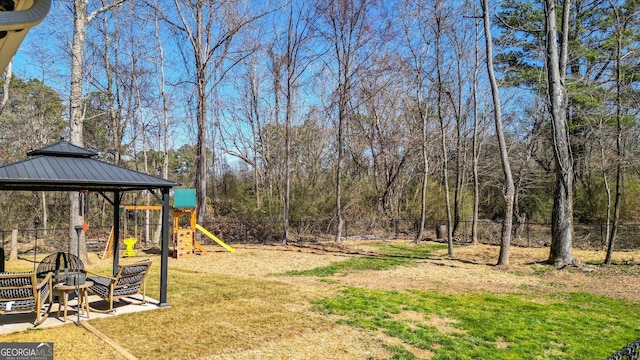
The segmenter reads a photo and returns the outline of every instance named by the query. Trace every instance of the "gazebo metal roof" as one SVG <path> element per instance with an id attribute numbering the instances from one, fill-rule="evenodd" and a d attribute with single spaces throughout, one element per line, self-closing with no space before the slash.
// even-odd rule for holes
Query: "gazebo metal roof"
<path id="1" fill-rule="evenodd" d="M 157 189 L 165 187 L 171 188 L 180 184 L 112 164 L 96 159 L 97 153 L 61 140 L 55 144 L 27 153 L 29 158 L 5 165 L 0 167 L 0 190 L 60 191 L 75 191 L 79 190 L 100 191 L 123 191 L 153 189 Z"/>
<path id="2" fill-rule="evenodd" d="M 20 190 L 25 191 L 94 191 L 103 195 L 107 200 L 113 204 L 114 214 L 113 220 L 115 229 L 119 228 L 119 210 L 122 191 L 149 190 L 162 204 L 162 231 L 160 285 L 160 306 L 168 306 L 167 299 L 168 240 L 169 232 L 169 193 L 171 188 L 181 184 L 95 159 L 99 153 L 71 144 L 66 141 L 62 140 L 54 144 L 27 153 L 28 158 L 8 164 L 0 166 L 0 191 Z M 116 230 L 113 245 L 113 253 L 118 254 L 119 236 Z M 114 272 L 117 268 L 119 256 L 115 255 L 113 264 Z M 105 196 L 106 192 L 113 192 L 113 200 Z"/>

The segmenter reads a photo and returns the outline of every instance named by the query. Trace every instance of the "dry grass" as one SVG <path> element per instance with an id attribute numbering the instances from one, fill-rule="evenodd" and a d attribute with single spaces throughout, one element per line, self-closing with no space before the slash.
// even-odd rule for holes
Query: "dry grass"
<path id="1" fill-rule="evenodd" d="M 97 359 L 103 359 L 124 360 L 125 358 L 111 347 L 106 345 L 102 340 L 80 327 L 73 325 L 65 325 L 65 326 L 53 329 L 38 330 L 34 330 L 4 335 L 0 335 L 0 341 L 5 342 L 53 342 L 55 359 L 74 360 Z"/>
<path id="2" fill-rule="evenodd" d="M 367 271 L 338 275 L 323 279 L 312 277 L 272 277 L 290 270 L 308 270 L 376 250 L 366 242 L 350 242 L 339 247 L 329 243 L 310 246 L 238 246 L 234 255 L 212 247 L 209 255 L 187 259 L 169 259 L 169 308 L 91 321 L 92 325 L 141 359 L 344 359 L 389 358 L 390 354 L 380 343 L 394 344 L 384 334 L 367 332 L 336 323 L 336 319 L 312 311 L 311 300 L 333 296 L 344 285 L 384 289 L 432 289 L 443 292 L 489 291 L 494 292 L 548 292 L 561 287 L 640 301 L 640 285 L 637 281 L 638 265 L 623 271 L 607 268 L 596 268 L 589 273 L 577 268 L 556 271 L 539 264 L 548 257 L 548 249 L 512 248 L 511 265 L 504 267 L 493 266 L 498 254 L 497 247 L 479 245 L 456 248 L 455 258 L 450 260 L 442 250 L 434 258 L 421 260 L 416 267 L 400 267 L 385 271 Z M 0 341 L 53 341 L 56 359 L 119 359 L 118 354 L 95 337 L 82 329 L 72 325 L 54 329 L 39 330 L 0 336 Z M 410 313 L 398 314 L 418 323 L 428 323 L 449 332 L 457 331 L 449 319 L 437 318 L 425 319 Z M 155 260 L 148 283 L 148 295 L 155 297 L 159 292 L 159 257 L 149 256 Z M 603 259 L 604 253 L 576 250 L 575 254 L 582 261 Z M 91 270 L 108 271 L 112 262 L 92 258 Z M 633 261 L 640 258 L 640 252 L 616 254 L 615 262 Z M 17 262 L 6 264 L 9 270 L 29 269 L 28 263 Z M 419 357 L 430 358 L 432 354 L 424 352 Z"/>
<path id="3" fill-rule="evenodd" d="M 497 261 L 499 248 L 495 246 L 483 245 L 457 247 L 451 260 L 447 255 L 446 249 L 435 252 L 440 258 L 423 260 L 422 265 L 415 267 L 400 267 L 386 271 L 367 271 L 350 274 L 340 278 L 341 284 L 387 290 L 419 289 L 426 290 L 434 290 L 444 293 L 455 293 L 475 291 L 487 291 L 496 293 L 517 292 L 543 293 L 555 291 L 559 288 L 566 290 L 587 292 L 627 299 L 640 302 L 640 285 L 637 281 L 637 277 L 640 273 L 640 266 L 632 266 L 624 270 L 615 268 L 597 267 L 586 265 L 582 268 L 568 268 L 557 271 L 542 263 L 548 258 L 549 248 L 511 248 L 510 265 L 498 267 L 494 265 Z M 584 263 L 591 261 L 603 261 L 605 253 L 598 251 L 574 250 L 574 256 Z M 640 251 L 615 253 L 613 263 L 638 263 L 640 259 Z M 362 247 L 372 252 L 374 248 L 366 245 Z"/>

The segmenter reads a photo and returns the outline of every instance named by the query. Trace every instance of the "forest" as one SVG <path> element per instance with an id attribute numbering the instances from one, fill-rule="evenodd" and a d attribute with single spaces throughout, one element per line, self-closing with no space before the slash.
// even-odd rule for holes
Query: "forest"
<path id="1" fill-rule="evenodd" d="M 617 226 L 638 223 L 637 209 L 640 204 L 640 1 L 631 0 L 497 1 L 375 0 L 61 0 L 53 2 L 48 18 L 32 29 L 0 81 L 0 165 L 23 159 L 27 152 L 63 139 L 98 152 L 102 160 L 175 181 L 198 191 L 198 221 L 265 221 L 275 224 L 273 236 L 285 242 L 290 239 L 290 223 L 319 220 L 330 224 L 339 243 L 344 221 L 363 219 L 403 219 L 416 226 L 411 235 L 423 239 L 426 224 L 447 223 L 449 241 L 460 234 L 460 222 L 484 219 L 502 222 L 500 262 L 507 262 L 511 225 L 520 222 L 548 223 L 552 230 L 551 262 L 556 244 L 571 244 L 573 224 L 604 224 L 610 248 L 614 246 Z M 44 219 L 44 227 L 69 227 L 69 194 L 0 192 L 0 229 L 31 228 L 35 214 Z M 104 200 L 96 196 L 87 215 L 95 225 L 107 225 L 111 218 Z M 125 203 L 144 204 L 154 200 L 147 194 L 128 194 Z M 556 265 L 572 263 L 570 254 Z"/>

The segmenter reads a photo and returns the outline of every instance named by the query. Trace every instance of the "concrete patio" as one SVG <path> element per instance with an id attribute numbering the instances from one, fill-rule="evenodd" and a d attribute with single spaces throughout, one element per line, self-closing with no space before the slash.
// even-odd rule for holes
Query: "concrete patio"
<path id="1" fill-rule="evenodd" d="M 12 313 L 0 315 L 0 335 L 32 329 L 38 329 L 51 328 L 77 322 L 78 318 L 76 310 L 77 298 L 68 301 L 68 312 L 66 322 L 63 321 L 63 309 L 60 309 L 60 318 L 56 317 L 59 305 L 55 300 L 51 309 L 49 317 L 45 321 L 39 325 L 34 327 L 35 313 Z M 113 307 L 115 311 L 111 313 L 103 313 L 91 311 L 88 317 L 86 313 L 80 315 L 79 319 L 82 321 L 119 316 L 138 312 L 155 310 L 160 308 L 158 300 L 146 297 L 147 303 L 139 305 L 126 303 L 125 301 L 114 301 Z M 91 295 L 88 299 L 90 307 L 95 309 L 102 310 L 108 309 L 108 303 L 97 296 Z M 139 296 L 134 298 L 140 298 Z"/>

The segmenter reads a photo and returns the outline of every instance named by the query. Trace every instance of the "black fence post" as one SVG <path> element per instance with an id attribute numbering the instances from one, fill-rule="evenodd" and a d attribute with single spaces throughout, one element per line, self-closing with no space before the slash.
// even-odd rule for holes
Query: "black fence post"
<path id="1" fill-rule="evenodd" d="M 530 244 L 530 222 L 527 218 L 526 223 L 527 241 L 527 247 L 531 247 Z"/>
<path id="2" fill-rule="evenodd" d="M 395 239 L 398 239 L 399 237 L 399 219 L 397 218 L 393 219 L 395 220 Z"/>
<path id="3" fill-rule="evenodd" d="M 2 248 L 0 248 L 0 272 L 5 272 L 5 255 L 4 251 L 5 239 L 5 231 L 2 231 Z"/>
<path id="4" fill-rule="evenodd" d="M 345 234 L 344 236 L 345 240 L 348 239 L 348 220 L 346 220 L 344 222 L 344 226 Z M 339 240 L 340 242 L 340 239 Z"/>
<path id="5" fill-rule="evenodd" d="M 467 220 L 464 220 L 463 223 L 463 238 L 464 242 L 467 242 Z"/>

